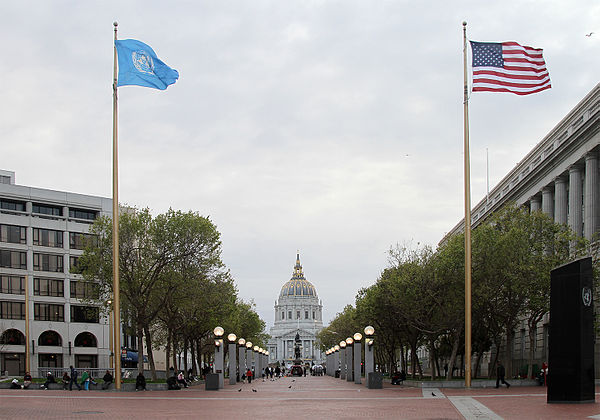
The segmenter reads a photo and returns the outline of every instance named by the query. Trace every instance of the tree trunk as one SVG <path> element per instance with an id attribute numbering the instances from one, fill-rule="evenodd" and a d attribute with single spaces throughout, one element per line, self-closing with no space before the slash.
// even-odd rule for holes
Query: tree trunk
<path id="1" fill-rule="evenodd" d="M 461 334 L 460 335 L 461 330 L 460 330 L 456 332 L 456 333 L 449 362 L 448 365 L 449 365 L 448 372 L 446 378 L 446 380 L 450 380 L 453 376 L 454 366 L 459 345 Z"/>
<path id="2" fill-rule="evenodd" d="M 165 364 L 166 374 L 167 378 L 170 370 L 170 365 L 171 345 L 171 336 L 172 332 L 170 328 L 168 328 L 167 331 L 167 341 L 165 349 Z"/>
<path id="3" fill-rule="evenodd" d="M 137 341 L 138 361 L 138 375 L 139 373 L 143 374 L 144 372 L 143 359 L 143 326 L 139 323 L 138 322 L 136 330 L 137 338 L 136 336 Z"/>
<path id="4" fill-rule="evenodd" d="M 173 356 L 173 363 L 174 371 L 178 371 L 179 370 L 179 366 L 177 362 L 177 337 L 176 333 L 173 333 L 172 341 L 173 351 L 172 358 Z"/>
<path id="5" fill-rule="evenodd" d="M 195 349 L 194 340 L 192 339 L 191 338 L 190 343 L 191 360 L 192 366 L 192 375 L 196 376 L 195 375 L 197 374 L 196 369 L 196 364 Z"/>
<path id="6" fill-rule="evenodd" d="M 508 380 L 514 376 L 513 367 L 513 350 L 515 333 L 513 329 L 507 329 L 506 336 L 506 346 L 505 350 L 506 358 L 505 356 L 506 376 Z"/>
<path id="7" fill-rule="evenodd" d="M 147 325 L 144 328 L 146 345 L 147 349 L 149 365 L 150 365 L 151 377 L 154 382 L 157 378 L 154 360 L 153 355 L 151 334 L 149 329 Z M 143 354 L 142 356 L 142 364 L 143 362 Z"/>
<path id="8" fill-rule="evenodd" d="M 184 338 L 183 350 L 183 354 L 184 362 L 183 361 L 184 369 L 184 374 L 187 375 L 188 367 L 188 347 L 189 341 L 187 337 Z"/>
<path id="9" fill-rule="evenodd" d="M 529 350 L 528 363 L 527 378 L 533 378 L 533 361 L 535 357 L 535 345 L 537 329 L 537 320 L 533 319 L 534 320 L 530 320 L 529 331 Z"/>

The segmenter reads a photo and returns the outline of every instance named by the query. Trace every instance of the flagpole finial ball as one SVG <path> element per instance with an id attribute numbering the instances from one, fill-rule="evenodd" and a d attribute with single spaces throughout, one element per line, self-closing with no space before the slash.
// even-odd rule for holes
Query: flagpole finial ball
<path id="1" fill-rule="evenodd" d="M 116 20 L 114 23 L 113 21 L 113 26 L 116 27 L 118 26 L 118 22 Z"/>
<path id="2" fill-rule="evenodd" d="M 466 27 L 467 26 L 467 22 L 465 20 L 464 22 L 463 20 L 462 25 Z"/>

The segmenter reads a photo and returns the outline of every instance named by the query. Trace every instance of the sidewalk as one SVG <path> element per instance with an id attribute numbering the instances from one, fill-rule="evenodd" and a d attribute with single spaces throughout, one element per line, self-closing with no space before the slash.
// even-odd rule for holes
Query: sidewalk
<path id="1" fill-rule="evenodd" d="M 228 418 L 307 419 L 355 418 L 414 419 L 583 419 L 600 414 L 600 404 L 546 404 L 545 388 L 538 387 L 467 389 L 435 388 L 418 388 L 385 385 L 381 390 L 369 390 L 364 386 L 326 376 L 315 377 L 284 378 L 274 381 L 255 381 L 251 384 L 225 385 L 224 389 L 217 391 L 206 391 L 202 386 L 176 391 L 126 392 L 74 391 L 0 390 L 0 418 L 21 419 L 80 418 L 133 419 L 198 418 L 205 419 Z"/>

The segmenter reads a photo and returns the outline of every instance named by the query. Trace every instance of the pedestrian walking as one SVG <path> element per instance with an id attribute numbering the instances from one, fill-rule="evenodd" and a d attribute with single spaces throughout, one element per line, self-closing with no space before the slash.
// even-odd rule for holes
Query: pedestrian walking
<path id="1" fill-rule="evenodd" d="M 505 369 L 503 365 L 498 361 L 497 364 L 497 375 L 496 384 L 495 388 L 499 388 L 499 383 L 505 384 L 508 389 L 511 385 L 505 381 Z"/>
<path id="2" fill-rule="evenodd" d="M 69 390 L 72 391 L 72 387 L 74 383 L 80 392 L 81 388 L 81 387 L 77 381 L 78 373 L 76 369 L 71 365 L 70 368 L 70 375 L 69 386 Z"/>
<path id="3" fill-rule="evenodd" d="M 251 370 L 252 369 L 248 369 L 246 373 L 246 377 L 247 377 L 249 385 L 252 381 L 253 374 Z"/>

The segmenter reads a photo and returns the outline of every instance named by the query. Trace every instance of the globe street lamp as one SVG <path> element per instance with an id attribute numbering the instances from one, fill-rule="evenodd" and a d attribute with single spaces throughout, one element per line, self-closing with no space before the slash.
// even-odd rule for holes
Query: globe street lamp
<path id="1" fill-rule="evenodd" d="M 374 372 L 374 353 L 373 349 L 374 339 L 374 334 L 375 332 L 374 327 L 370 325 L 364 328 L 365 338 L 365 375 L 366 381 L 365 385 L 368 386 L 368 379 L 369 373 Z"/>
<path id="2" fill-rule="evenodd" d="M 237 336 L 231 332 L 227 337 L 229 342 L 228 350 L 229 364 L 229 370 L 228 368 L 229 376 L 229 385 L 236 385 L 236 372 L 237 368 L 236 357 L 236 344 Z"/>
<path id="3" fill-rule="evenodd" d="M 215 354 L 214 369 L 214 373 L 218 374 L 219 380 L 219 389 L 224 388 L 224 362 L 223 339 L 224 330 L 221 326 L 214 327 L 213 333 L 215 337 Z"/>
<path id="4" fill-rule="evenodd" d="M 354 380 L 353 373 L 353 350 L 352 345 L 354 341 L 352 337 L 348 337 L 346 340 L 347 347 L 346 348 L 346 364 L 347 366 L 346 379 L 349 383 L 350 382 Z"/>
<path id="5" fill-rule="evenodd" d="M 354 343 L 354 384 L 361 384 L 361 362 L 362 358 L 361 353 L 361 346 L 362 334 L 358 332 L 353 335 Z"/>
<path id="6" fill-rule="evenodd" d="M 253 343 L 249 341 L 247 341 L 246 344 L 246 358 L 247 370 L 253 371 L 252 370 L 253 359 L 252 355 L 253 349 L 252 351 Z"/>
<path id="7" fill-rule="evenodd" d="M 239 338 L 238 341 L 238 371 L 237 380 L 246 372 L 245 368 L 246 362 L 246 355 L 245 348 L 246 340 L 243 338 Z"/>
<path id="8" fill-rule="evenodd" d="M 340 379 L 345 380 L 346 378 L 347 371 L 346 358 L 346 343 L 343 339 L 339 344 L 340 350 Z"/>

